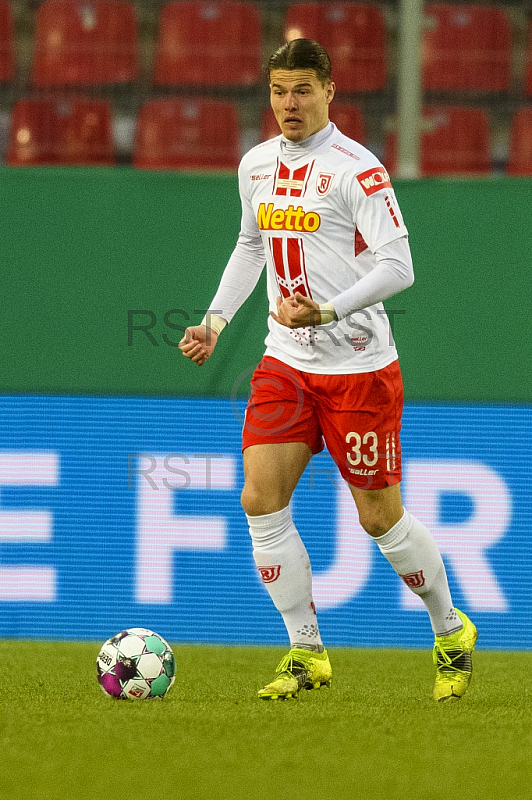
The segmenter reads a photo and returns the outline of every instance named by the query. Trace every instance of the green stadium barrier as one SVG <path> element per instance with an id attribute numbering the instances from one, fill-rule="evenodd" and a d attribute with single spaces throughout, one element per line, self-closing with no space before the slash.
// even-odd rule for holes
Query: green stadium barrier
<path id="1" fill-rule="evenodd" d="M 248 369 L 261 358 L 266 327 L 265 277 L 222 337 L 214 357 L 202 369 L 183 359 L 175 346 L 188 322 L 198 322 L 213 295 L 239 229 L 240 209 L 235 175 L 142 172 L 128 169 L 44 168 L 16 169 L 0 168 L 3 216 L 2 269 L 4 280 L 2 340 L 2 392 L 87 395 L 227 395 L 239 381 L 241 394 L 247 392 Z M 531 352 L 528 325 L 530 315 L 529 266 L 532 238 L 529 211 L 532 181 L 525 179 L 486 179 L 469 181 L 439 180 L 394 183 L 409 230 L 416 274 L 415 286 L 386 302 L 388 309 L 406 312 L 395 316 L 395 335 L 402 364 L 408 400 L 526 403 L 532 399 Z M 129 315 L 132 326 L 154 324 L 148 332 L 128 330 L 128 312 L 150 312 Z"/>

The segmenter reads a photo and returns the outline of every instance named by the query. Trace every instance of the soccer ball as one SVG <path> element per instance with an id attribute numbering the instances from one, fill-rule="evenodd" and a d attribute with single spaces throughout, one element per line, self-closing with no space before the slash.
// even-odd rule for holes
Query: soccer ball
<path id="1" fill-rule="evenodd" d="M 118 633 L 103 644 L 97 659 L 97 671 L 98 681 L 102 689 L 106 694 L 118 699 L 144 700 L 164 696 L 175 681 L 175 658 L 169 645 L 161 636 L 146 628 L 131 628 Z"/>

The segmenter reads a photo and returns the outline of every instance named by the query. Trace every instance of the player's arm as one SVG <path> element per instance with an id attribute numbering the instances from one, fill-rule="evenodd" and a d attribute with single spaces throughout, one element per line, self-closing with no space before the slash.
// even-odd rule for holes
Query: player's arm
<path id="1" fill-rule="evenodd" d="M 408 239 L 408 232 L 403 220 L 388 174 L 382 165 L 376 163 L 374 167 L 357 175 L 349 174 L 344 175 L 344 198 L 352 212 L 354 225 L 361 233 L 376 261 L 375 267 L 352 286 L 330 300 L 330 306 L 334 309 L 337 319 L 342 319 L 354 312 L 383 301 L 412 285 L 414 278 L 412 259 Z"/>
<path id="2" fill-rule="evenodd" d="M 408 240 L 408 236 L 403 236 L 377 249 L 374 254 L 377 262 L 376 266 L 356 283 L 340 294 L 331 299 L 330 304 L 336 314 L 336 319 L 342 319 L 354 312 L 383 301 L 412 285 L 414 278 L 412 259 Z"/>
<path id="3" fill-rule="evenodd" d="M 271 316 L 280 324 L 293 328 L 324 325 L 334 320 L 342 319 L 354 312 L 380 302 L 409 287 L 414 279 L 412 262 L 407 235 L 380 247 L 375 253 L 377 264 L 374 269 L 363 277 L 355 284 L 326 303 L 319 304 L 297 292 L 292 296 L 285 299 L 277 298 L 277 313 L 270 312 Z"/>
<path id="4" fill-rule="evenodd" d="M 200 366 L 211 356 L 222 331 L 255 288 L 265 263 L 264 247 L 247 192 L 245 173 L 241 168 L 239 172 L 240 193 L 242 204 L 242 219 L 240 233 L 234 250 L 226 266 L 215 296 L 200 325 L 187 328 L 184 336 L 179 344 L 182 354 Z"/>

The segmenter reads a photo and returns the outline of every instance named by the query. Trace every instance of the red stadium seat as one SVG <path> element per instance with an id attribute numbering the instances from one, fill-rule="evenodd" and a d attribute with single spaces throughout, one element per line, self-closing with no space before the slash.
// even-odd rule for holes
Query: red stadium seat
<path id="1" fill-rule="evenodd" d="M 12 80 L 14 76 L 14 58 L 13 35 L 12 20 L 10 4 L 8 0 L 0 0 L 0 81 L 5 82 Z"/>
<path id="2" fill-rule="evenodd" d="M 510 86 L 511 62 L 511 32 L 507 13 L 503 9 L 471 5 L 427 4 L 425 8 L 425 28 L 423 38 L 422 71 L 423 89 L 439 91 L 459 90 L 493 92 L 507 91 Z"/>
<path id="3" fill-rule="evenodd" d="M 7 163 L 14 166 L 59 165 L 111 165 L 116 164 L 112 137 L 111 110 L 108 101 L 74 97 L 56 98 L 24 99 L 17 102 L 12 111 Z"/>
<path id="4" fill-rule="evenodd" d="M 32 76 L 33 86 L 40 87 L 105 85 L 126 83 L 136 79 L 138 72 L 137 36 L 134 6 L 122 0 L 45 0 L 37 10 L 36 19 L 35 49 Z"/>
<path id="5" fill-rule="evenodd" d="M 421 135 L 421 172 L 423 176 L 450 175 L 481 175 L 490 173 L 490 142 L 488 117 L 484 109 L 441 106 L 423 108 L 423 131 Z M 397 153 L 397 141 L 395 132 L 386 136 L 385 147 L 384 164 L 391 173 L 396 173 Z"/>
<path id="6" fill-rule="evenodd" d="M 508 174 L 516 176 L 532 176 L 532 107 L 516 111 L 512 120 L 510 136 L 509 159 L 507 169 Z"/>
<path id="7" fill-rule="evenodd" d="M 532 96 L 532 18 L 531 18 L 529 26 L 528 44 L 527 51 L 527 64 L 525 78 L 525 94 L 528 98 Z"/>
<path id="8" fill-rule="evenodd" d="M 255 6 L 245 2 L 170 2 L 163 6 L 160 17 L 159 32 L 154 67 L 153 81 L 155 85 L 220 86 L 243 86 L 254 85 L 260 80 L 261 66 L 261 34 L 258 10 Z"/>
<path id="9" fill-rule="evenodd" d="M 358 106 L 333 100 L 329 108 L 329 115 L 331 120 L 335 123 L 339 130 L 347 136 L 363 144 L 365 140 L 365 127 L 363 115 L 361 110 Z M 279 135 L 280 130 L 271 107 L 267 107 L 263 113 L 261 129 L 261 142 Z"/>
<path id="10" fill-rule="evenodd" d="M 260 136 L 261 142 L 278 136 L 281 132 L 271 108 L 272 107 L 268 107 L 263 110 L 262 118 Z"/>
<path id="11" fill-rule="evenodd" d="M 362 144 L 365 142 L 365 125 L 363 115 L 361 109 L 357 106 L 346 103 L 341 103 L 333 100 L 329 108 L 330 118 L 341 132 L 350 138 Z"/>
<path id="12" fill-rule="evenodd" d="M 384 19 L 379 7 L 349 2 L 311 2 L 293 4 L 288 10 L 285 25 L 285 37 L 287 41 L 297 38 L 309 38 L 319 41 L 329 53 L 333 67 L 333 77 L 339 92 L 368 91 L 384 89 L 386 81 L 386 36 Z"/>
<path id="13" fill-rule="evenodd" d="M 138 115 L 133 162 L 135 167 L 150 169 L 234 169 L 238 166 L 240 155 L 240 132 L 236 105 L 232 102 L 201 98 L 170 98 L 150 101 L 143 105 Z"/>

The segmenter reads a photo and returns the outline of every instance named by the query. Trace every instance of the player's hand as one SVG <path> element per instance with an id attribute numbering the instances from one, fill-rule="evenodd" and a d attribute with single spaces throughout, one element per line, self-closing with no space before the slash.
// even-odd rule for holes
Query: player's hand
<path id="1" fill-rule="evenodd" d="M 321 324 L 321 313 L 319 305 L 311 299 L 297 292 L 295 294 L 285 299 L 277 296 L 277 313 L 270 311 L 269 313 L 276 322 L 290 328 L 296 328 L 310 326 L 316 326 Z"/>
<path id="2" fill-rule="evenodd" d="M 218 334 L 212 329 L 204 325 L 190 326 L 185 330 L 185 334 L 178 346 L 184 356 L 190 359 L 199 366 L 202 366 L 211 355 L 216 345 L 218 338 Z"/>

